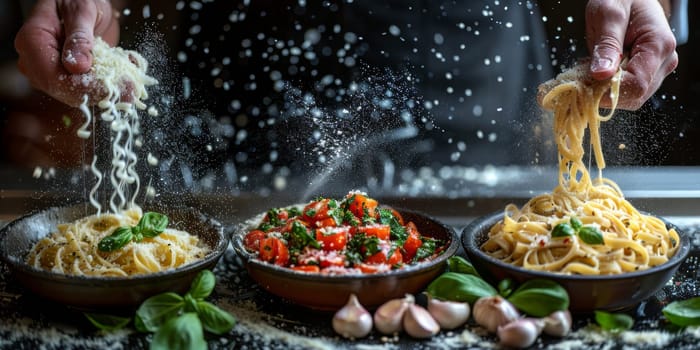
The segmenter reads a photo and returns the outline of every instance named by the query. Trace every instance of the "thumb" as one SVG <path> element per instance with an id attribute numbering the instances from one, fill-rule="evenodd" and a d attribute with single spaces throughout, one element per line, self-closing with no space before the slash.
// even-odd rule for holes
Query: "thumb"
<path id="1" fill-rule="evenodd" d="M 59 12 L 63 20 L 64 26 L 65 40 L 62 53 L 62 60 L 64 68 L 72 74 L 79 74 L 86 73 L 92 65 L 92 56 L 91 52 L 94 42 L 94 30 L 97 19 L 97 11 L 92 1 L 64 1 L 59 6 Z"/>
<path id="2" fill-rule="evenodd" d="M 623 7 L 622 2 L 616 1 L 596 0 L 592 0 L 587 4 L 586 13 L 586 30 L 589 52 L 591 53 L 590 72 L 592 77 L 597 80 L 601 80 L 611 78 L 616 72 L 618 68 L 622 57 L 624 40 L 629 20 L 629 9 Z"/>

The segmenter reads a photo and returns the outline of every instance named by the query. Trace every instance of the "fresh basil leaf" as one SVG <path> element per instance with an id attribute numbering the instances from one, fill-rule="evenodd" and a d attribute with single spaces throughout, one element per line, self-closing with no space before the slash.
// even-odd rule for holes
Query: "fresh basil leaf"
<path id="1" fill-rule="evenodd" d="M 353 266 L 362 262 L 368 257 L 375 254 L 381 250 L 379 246 L 379 239 L 375 236 L 367 236 L 363 233 L 357 233 L 350 238 L 346 245 L 346 258 L 350 265 Z"/>
<path id="2" fill-rule="evenodd" d="M 315 237 L 311 236 L 308 231 L 306 227 L 298 221 L 293 221 L 289 237 L 289 248 L 291 249 L 302 250 L 305 246 L 310 246 L 317 249 L 321 248 L 320 244 L 316 241 Z"/>
<path id="3" fill-rule="evenodd" d="M 213 273 L 209 270 L 206 269 L 199 272 L 192 282 L 188 293 L 195 299 L 201 300 L 209 296 L 213 290 L 216 283 L 216 279 Z"/>
<path id="4" fill-rule="evenodd" d="M 627 330 L 631 329 L 634 324 L 634 319 L 630 316 L 626 314 L 618 313 L 610 313 L 603 311 L 595 310 L 595 318 L 596 322 L 600 325 L 603 330 L 615 332 L 620 331 Z"/>
<path id="5" fill-rule="evenodd" d="M 494 296 L 498 293 L 494 288 L 485 281 L 479 277 L 472 275 L 454 272 L 445 272 L 428 285 L 425 291 L 433 297 L 444 300 L 458 301 L 472 303 L 482 297 Z"/>
<path id="6" fill-rule="evenodd" d="M 437 240 L 433 238 L 429 237 L 421 237 L 422 244 L 419 246 L 413 259 L 414 262 L 420 261 L 434 254 L 437 247 Z"/>
<path id="7" fill-rule="evenodd" d="M 508 278 L 505 279 L 501 281 L 500 281 L 497 287 L 498 287 L 499 294 L 503 297 L 506 298 L 512 294 L 513 290 L 514 284 L 512 280 Z"/>
<path id="8" fill-rule="evenodd" d="M 472 264 L 464 258 L 456 255 L 449 258 L 447 262 L 448 266 L 448 271 L 453 272 L 462 273 L 476 276 L 480 276 Z"/>
<path id="9" fill-rule="evenodd" d="M 552 231 L 551 233 L 551 237 L 563 237 L 572 236 L 576 233 L 574 229 L 570 224 L 566 223 L 561 223 L 557 225 L 556 225 Z"/>
<path id="10" fill-rule="evenodd" d="M 343 209 L 343 221 L 351 226 L 356 227 L 360 224 L 360 222 L 354 214 L 353 212 L 346 209 Z"/>
<path id="11" fill-rule="evenodd" d="M 183 312 L 196 312 L 196 305 L 198 301 L 194 299 L 190 293 L 186 293 L 183 298 L 184 300 L 184 305 Z"/>
<path id="12" fill-rule="evenodd" d="M 402 226 L 391 210 L 387 209 L 379 209 L 379 222 L 386 225 L 390 225 L 390 239 L 395 242 L 397 246 L 402 246 L 408 237 L 405 227 Z"/>
<path id="13" fill-rule="evenodd" d="M 141 218 L 135 229 L 136 232 L 141 234 L 145 237 L 151 238 L 156 236 L 163 232 L 166 228 L 168 224 L 168 217 L 162 214 L 154 212 L 146 212 Z"/>
<path id="14" fill-rule="evenodd" d="M 98 249 L 101 251 L 113 251 L 121 248 L 127 244 L 132 240 L 133 236 L 132 231 L 130 227 L 118 227 L 113 233 L 108 236 L 103 238 L 98 244 Z"/>
<path id="15" fill-rule="evenodd" d="M 557 283 L 550 280 L 538 279 L 533 280 L 529 280 L 524 283 L 511 294 L 507 299 L 518 309 L 529 315 L 537 317 L 544 317 L 556 311 L 569 309 L 569 296 L 565 289 Z"/>
<path id="16" fill-rule="evenodd" d="M 299 216 L 303 215 L 302 214 L 300 209 L 296 207 L 289 207 L 288 209 L 287 207 L 288 216 L 289 218 L 293 218 Z"/>
<path id="17" fill-rule="evenodd" d="M 588 244 L 594 245 L 597 244 L 604 244 L 603 235 L 597 227 L 593 226 L 584 226 L 577 232 L 582 241 Z"/>
<path id="18" fill-rule="evenodd" d="M 576 231 L 579 231 L 583 226 L 583 225 L 580 219 L 575 216 L 572 216 L 570 219 L 570 223 L 572 228 Z"/>
<path id="19" fill-rule="evenodd" d="M 168 292 L 156 295 L 145 300 L 136 311 L 136 318 L 135 323 L 137 330 L 144 332 L 154 332 L 167 321 L 180 313 L 184 306 L 184 299 L 176 293 Z"/>
<path id="20" fill-rule="evenodd" d="M 227 333 L 232 329 L 236 321 L 234 317 L 229 313 L 206 301 L 199 301 L 196 305 L 196 310 L 199 317 L 205 330 L 212 333 L 219 335 Z"/>
<path id="21" fill-rule="evenodd" d="M 690 299 L 672 302 L 662 309 L 664 316 L 672 323 L 679 326 L 691 326 L 700 325 L 700 297 L 696 297 Z"/>
<path id="22" fill-rule="evenodd" d="M 185 313 L 177 317 L 170 319 L 157 330 L 153 337 L 150 347 L 151 350 L 207 350 L 207 344 L 204 339 L 202 325 L 196 313 Z"/>
<path id="23" fill-rule="evenodd" d="M 266 215 L 267 219 L 267 222 L 273 227 L 281 226 L 282 222 L 279 217 L 279 209 L 277 208 L 272 208 L 267 211 Z"/>
<path id="24" fill-rule="evenodd" d="M 127 325 L 131 321 L 131 317 L 126 317 L 95 313 L 84 313 L 85 317 L 96 327 L 101 330 L 110 331 L 120 329 Z"/>
<path id="25" fill-rule="evenodd" d="M 344 211 L 340 208 L 335 207 L 337 208 L 330 209 L 328 210 L 328 214 L 334 221 L 337 226 L 338 226 L 342 225 L 344 217 Z M 330 208 L 330 203 L 329 206 Z"/>

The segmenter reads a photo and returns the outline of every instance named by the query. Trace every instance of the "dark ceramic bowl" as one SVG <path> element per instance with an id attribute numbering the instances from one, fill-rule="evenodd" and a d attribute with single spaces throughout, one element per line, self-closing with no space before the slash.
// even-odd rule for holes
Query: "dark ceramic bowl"
<path id="1" fill-rule="evenodd" d="M 326 275 L 300 272 L 260 261 L 243 247 L 243 237 L 253 226 L 249 223 L 258 223 L 262 215 L 241 225 L 234 231 L 232 241 L 235 250 L 244 261 L 249 275 L 262 287 L 271 293 L 298 304 L 317 310 L 335 311 L 346 304 L 351 293 L 355 294 L 363 306 L 372 309 L 391 299 L 403 297 L 406 293 L 411 294 L 420 292 L 435 278 L 445 270 L 447 259 L 455 254 L 460 245 L 454 229 L 420 213 L 398 209 L 406 222 L 413 221 L 421 234 L 441 240 L 445 248 L 442 254 L 433 260 L 396 270 L 372 274 Z"/>
<path id="2" fill-rule="evenodd" d="M 568 275 L 529 270 L 506 263 L 492 257 L 480 250 L 480 246 L 487 240 L 489 229 L 503 217 L 503 211 L 476 219 L 463 230 L 461 241 L 469 259 L 480 274 L 495 285 L 498 281 L 509 278 L 518 283 L 537 278 L 556 281 L 566 289 L 570 298 L 570 311 L 578 313 L 584 313 L 600 310 L 616 311 L 631 308 L 654 294 L 670 280 L 682 262 L 688 255 L 690 248 L 689 238 L 675 226 L 666 223 L 669 228 L 675 228 L 680 237 L 679 249 L 669 261 L 661 265 L 645 270 L 613 275 L 590 276 L 586 275 Z"/>
<path id="3" fill-rule="evenodd" d="M 168 291 L 183 293 L 187 291 L 192 281 L 199 271 L 213 268 L 228 246 L 228 238 L 224 235 L 222 225 L 217 221 L 191 208 L 181 208 L 162 206 L 143 207 L 144 211 L 149 210 L 165 213 L 169 218 L 169 227 L 187 231 L 191 234 L 199 236 L 212 250 L 202 259 L 178 268 L 151 274 L 126 277 L 71 276 L 37 269 L 25 263 L 28 253 L 37 241 L 57 230 L 57 224 L 70 222 L 95 213 L 87 203 L 73 206 L 54 207 L 22 217 L 10 223 L 0 231 L 0 252 L 2 260 L 10 266 L 17 281 L 28 290 L 39 296 L 70 307 L 85 310 L 114 310 L 135 308 L 144 300 L 153 295 Z"/>

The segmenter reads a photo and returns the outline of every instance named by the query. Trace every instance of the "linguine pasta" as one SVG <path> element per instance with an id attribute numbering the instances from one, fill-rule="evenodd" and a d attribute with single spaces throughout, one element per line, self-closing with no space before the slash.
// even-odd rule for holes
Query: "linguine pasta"
<path id="1" fill-rule="evenodd" d="M 97 157 L 92 160 L 91 169 L 97 180 L 89 195 L 90 202 L 98 213 L 73 222 L 58 225 L 58 231 L 38 242 L 32 249 L 27 262 L 36 268 L 69 275 L 112 276 L 126 276 L 151 273 L 174 268 L 203 258 L 210 249 L 200 243 L 199 238 L 183 231 L 168 229 L 156 236 L 137 241 L 131 241 L 121 248 L 111 251 L 101 251 L 98 243 L 121 227 L 132 227 L 138 223 L 142 215 L 142 211 L 135 202 L 140 186 L 140 180 L 136 168 L 138 158 L 134 148 L 140 146 L 140 112 L 147 108 L 143 101 L 149 97 L 145 87 L 156 84 L 157 80 L 147 75 L 148 62 L 137 52 L 109 46 L 100 38 L 96 38 L 93 50 L 93 65 L 89 77 L 97 81 L 107 94 L 105 98 L 98 102 L 99 119 L 109 124 L 112 156 L 110 174 L 105 176 L 97 167 Z M 89 97 L 85 94 L 80 109 L 87 119 L 77 132 L 78 137 L 86 139 L 91 136 L 90 126 L 96 122 L 89 105 Z M 96 196 L 104 178 L 108 180 L 113 190 L 109 200 L 110 213 L 104 213 Z M 131 93 L 128 99 L 122 99 L 124 89 Z"/>
<path id="2" fill-rule="evenodd" d="M 609 81 L 593 81 L 585 77 L 585 66 L 581 65 L 559 75 L 553 83 L 548 83 L 550 89 L 544 96 L 541 106 L 554 112 L 554 136 L 558 147 L 559 163 L 558 186 L 550 193 L 540 195 L 530 199 L 521 209 L 512 203 L 506 206 L 503 219 L 490 229 L 488 240 L 480 248 L 499 260 L 528 269 L 569 274 L 595 275 L 614 274 L 646 269 L 665 263 L 678 250 L 679 234 L 673 229 L 667 229 L 665 223 L 658 218 L 640 213 L 625 199 L 621 190 L 613 181 L 602 177 L 602 170 L 605 166 L 601 145 L 599 130 L 600 122 L 609 120 L 612 116 L 619 92 L 621 70 Z M 578 234 L 553 237 L 552 232 L 557 225 L 570 223 L 577 219 L 585 226 L 597 229 L 602 235 L 602 242 L 594 244 L 586 243 Z M 598 168 L 598 178 L 592 179 L 583 161 L 584 151 L 583 137 L 587 128 Z M 614 108 L 606 115 L 600 115 L 599 104 L 608 89 Z"/>
<path id="3" fill-rule="evenodd" d="M 104 214 L 88 216 L 69 224 L 58 224 L 58 231 L 39 241 L 32 249 L 28 257 L 28 263 L 38 269 L 69 275 L 108 276 L 120 277 L 152 273 L 175 268 L 203 258 L 211 250 L 199 238 L 182 231 L 169 228 L 155 237 L 145 238 L 139 242 L 130 242 L 122 248 L 109 252 L 100 251 L 97 243 L 120 227 L 137 225 L 142 214 L 140 209 L 130 209 L 117 214 Z"/>

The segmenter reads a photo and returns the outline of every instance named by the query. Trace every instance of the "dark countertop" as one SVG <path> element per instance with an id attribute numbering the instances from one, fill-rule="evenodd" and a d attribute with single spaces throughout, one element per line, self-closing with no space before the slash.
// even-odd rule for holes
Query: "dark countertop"
<path id="1" fill-rule="evenodd" d="M 331 328 L 331 314 L 312 311 L 296 306 L 266 292 L 252 281 L 233 250 L 229 249 L 215 269 L 218 283 L 211 298 L 214 303 L 235 315 L 239 322 L 229 334 L 222 336 L 208 336 L 209 348 L 214 349 L 334 349 L 341 348 L 364 349 L 386 349 L 481 348 L 495 346 L 495 338 L 473 324 L 450 332 L 444 331 L 429 340 L 414 340 L 404 334 L 396 338 L 373 333 L 368 338 L 352 341 L 339 338 Z M 78 311 L 44 301 L 26 293 L 15 282 L 6 265 L 0 263 L 0 348 L 16 349 L 25 348 L 63 349 L 104 348 L 117 349 L 147 348 L 150 337 L 130 329 L 109 333 L 102 333 L 94 329 Z M 699 295 L 700 265 L 700 239 L 695 238 L 693 251 L 672 279 L 658 293 L 628 312 L 636 318 L 634 331 L 616 335 L 604 335 L 590 327 L 591 315 L 575 315 L 575 332 L 562 339 L 542 336 L 534 347 L 546 349 L 573 348 L 604 349 L 621 347 L 651 349 L 662 348 L 695 349 L 700 338 L 700 327 L 687 330 L 675 330 L 663 321 L 660 310 L 666 303 Z M 700 219 L 678 218 L 679 227 L 696 236 L 700 227 Z M 649 337 L 649 332 L 656 334 L 650 338 L 639 337 L 642 333 Z"/>
<path id="2" fill-rule="evenodd" d="M 591 315 L 575 315 L 575 332 L 563 339 L 542 336 L 534 348 L 564 349 L 655 348 L 695 349 L 700 338 L 700 327 L 677 331 L 664 322 L 660 310 L 669 302 L 700 295 L 700 196 L 692 188 L 700 189 L 698 171 L 694 168 L 677 169 L 652 169 L 623 176 L 624 180 L 616 179 L 631 201 L 640 209 L 660 214 L 693 237 L 693 250 L 671 281 L 652 297 L 628 312 L 636 318 L 635 330 L 616 335 L 604 335 L 590 327 Z M 288 303 L 264 291 L 251 280 L 233 250 L 229 249 L 215 269 L 218 283 L 211 300 L 237 317 L 238 323 L 228 335 L 207 337 L 210 349 L 326 349 L 344 348 L 365 349 L 415 349 L 490 348 L 495 346 L 494 339 L 472 324 L 449 333 L 444 331 L 430 340 L 415 341 L 404 334 L 394 338 L 373 333 L 367 338 L 355 341 L 344 340 L 335 335 L 331 327 L 331 314 L 311 311 Z M 95 330 L 79 312 L 41 300 L 24 292 L 15 282 L 7 266 L 0 262 L 0 348 L 82 349 L 87 348 L 147 348 L 150 337 L 130 329 L 107 334 Z M 381 202 L 425 212 L 459 229 L 465 226 L 475 217 L 503 208 L 504 204 L 513 201 L 520 204 L 535 193 L 549 190 L 551 185 L 544 181 L 534 182 L 536 186 L 524 186 L 528 179 L 552 177 L 534 172 L 524 173 L 512 172 L 506 183 L 467 195 L 452 197 L 429 195 L 412 196 L 408 195 L 376 196 Z M 291 203 L 299 200 L 290 196 L 266 197 L 251 195 L 204 194 L 186 197 L 185 203 L 211 213 L 229 226 L 268 207 L 270 203 Z M 71 196 L 33 190 L 26 182 L 0 189 L 0 220 L 6 221 L 35 209 L 71 200 Z M 625 171 L 605 173 L 611 179 Z M 650 181 L 665 184 L 659 188 L 645 183 Z"/>

